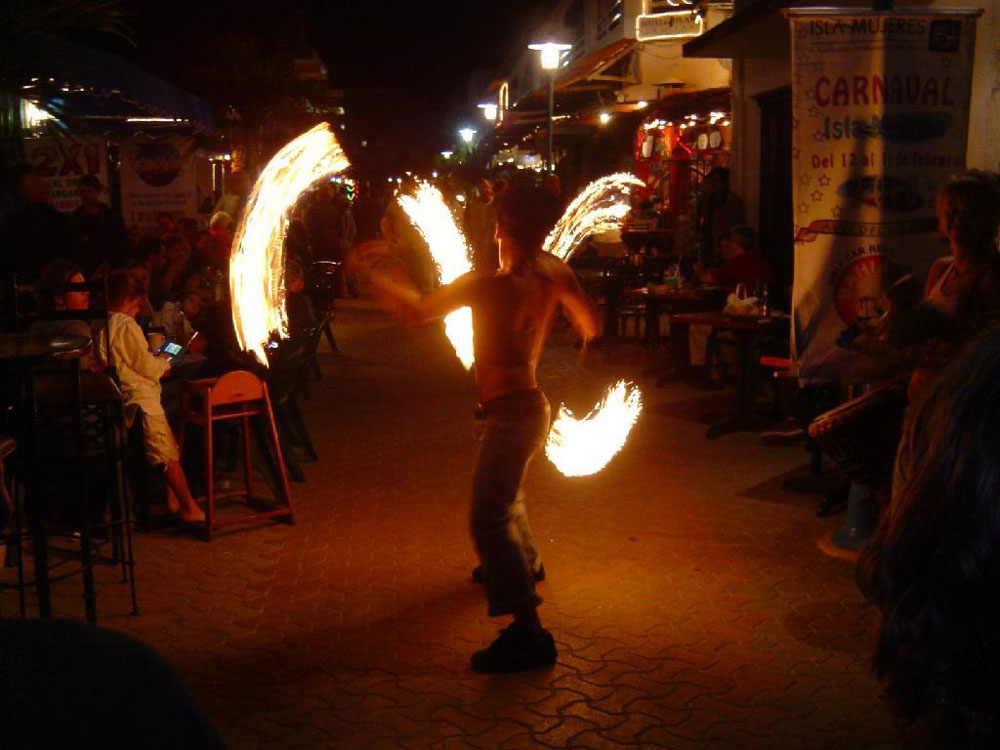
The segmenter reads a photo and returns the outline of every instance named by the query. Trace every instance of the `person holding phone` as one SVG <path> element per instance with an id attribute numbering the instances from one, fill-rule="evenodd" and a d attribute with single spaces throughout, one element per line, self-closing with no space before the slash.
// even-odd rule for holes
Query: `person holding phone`
<path id="1" fill-rule="evenodd" d="M 166 485 L 168 510 L 178 520 L 186 524 L 202 524 L 205 516 L 192 497 L 180 460 L 180 455 L 161 402 L 161 380 L 170 370 L 169 355 L 149 352 L 147 341 L 135 319 L 140 307 L 143 291 L 140 281 L 126 269 L 112 271 L 107 277 L 108 335 L 98 335 L 100 359 L 106 364 L 110 358 L 117 370 L 128 414 L 138 411 L 142 420 L 144 446 L 148 461 L 153 465 L 163 466 Z"/>

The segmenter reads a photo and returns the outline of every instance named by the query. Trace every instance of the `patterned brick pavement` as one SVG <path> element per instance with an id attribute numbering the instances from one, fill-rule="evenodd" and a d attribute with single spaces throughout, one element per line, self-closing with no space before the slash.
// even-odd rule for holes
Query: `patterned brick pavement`
<path id="1" fill-rule="evenodd" d="M 647 407 L 623 453 L 595 478 L 564 479 L 543 457 L 532 466 L 527 485 L 529 510 L 548 572 L 541 615 L 556 637 L 560 659 L 554 669 L 507 677 L 481 677 L 468 671 L 468 655 L 492 640 L 499 623 L 486 617 L 482 591 L 468 579 L 476 558 L 467 531 L 466 506 L 474 454 L 471 381 L 450 354 L 438 328 L 405 329 L 363 303 L 342 309 L 335 326 L 343 353 L 322 355 L 325 379 L 316 383 L 305 411 L 322 461 L 307 466 L 308 483 L 293 486 L 298 523 L 224 532 L 210 544 L 166 533 L 140 534 L 137 544 L 141 617 L 130 618 L 124 589 L 102 570 L 99 601 L 103 625 L 131 632 L 164 654 L 178 669 L 233 748 L 451 748 L 857 748 L 894 746 L 900 740 L 865 666 L 871 612 L 855 589 L 851 563 L 823 556 L 816 545 L 840 520 L 814 517 L 815 497 L 782 491 L 781 480 L 805 472 L 806 456 L 800 447 L 766 447 L 748 433 L 706 442 L 702 414 L 725 409 L 730 396 L 642 382 Z M 593 352 L 584 368 L 568 338 L 555 336 L 540 375 L 551 401 L 586 410 L 615 375 L 639 376 L 640 369 L 626 348 L 611 358 Z M 79 616 L 78 582 L 58 586 L 57 610 Z M 11 611 L 13 597 L 3 595 L 3 611 Z"/>

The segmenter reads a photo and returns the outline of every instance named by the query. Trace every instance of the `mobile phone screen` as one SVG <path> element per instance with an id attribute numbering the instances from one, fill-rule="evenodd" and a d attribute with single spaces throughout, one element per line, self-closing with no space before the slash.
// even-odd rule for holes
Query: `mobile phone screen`
<path id="1" fill-rule="evenodd" d="M 183 347 L 176 343 L 171 342 L 166 344 L 162 347 L 161 352 L 168 354 L 172 357 L 175 357 L 182 353 Z"/>

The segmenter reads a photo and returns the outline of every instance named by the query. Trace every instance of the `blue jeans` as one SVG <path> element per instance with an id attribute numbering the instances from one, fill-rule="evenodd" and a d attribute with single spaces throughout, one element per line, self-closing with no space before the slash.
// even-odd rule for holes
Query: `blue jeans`
<path id="1" fill-rule="evenodd" d="M 538 389 L 504 396 L 489 402 L 481 408 L 479 429 L 481 446 L 474 476 L 471 521 L 472 534 L 480 556 L 490 616 L 500 616 L 540 604 L 542 600 L 535 591 L 534 574 L 540 565 L 534 539 L 527 518 L 521 485 L 528 464 L 545 440 L 549 429 L 550 407 L 544 395 Z"/>

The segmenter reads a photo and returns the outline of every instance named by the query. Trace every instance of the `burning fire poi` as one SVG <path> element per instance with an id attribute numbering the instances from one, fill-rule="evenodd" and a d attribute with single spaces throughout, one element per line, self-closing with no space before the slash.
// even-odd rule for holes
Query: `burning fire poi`
<path id="1" fill-rule="evenodd" d="M 563 404 L 552 426 L 546 444 L 546 454 L 559 471 L 568 477 L 591 475 L 598 472 L 620 451 L 641 411 L 641 392 L 633 385 L 621 380 L 608 390 L 603 400 L 583 418 L 577 419 Z M 620 226 L 629 210 L 629 188 L 644 185 L 638 178 L 627 174 L 614 174 L 594 181 L 571 203 L 544 243 L 543 249 L 566 261 L 586 236 Z M 466 240 L 438 190 L 427 183 L 419 183 L 414 196 L 400 195 L 401 206 L 426 241 L 439 270 L 442 283 L 447 284 L 471 269 Z M 473 328 L 470 308 L 462 308 L 445 317 L 446 334 L 460 359 L 468 370 L 473 364 Z"/>
<path id="2" fill-rule="evenodd" d="M 621 450 L 642 408 L 641 394 L 637 387 L 621 379 L 608 390 L 603 400 L 598 404 L 583 418 L 576 419 L 565 405 L 561 406 L 550 430 L 545 448 L 546 455 L 561 473 L 568 477 L 587 476 L 599 471 Z"/>
<path id="3" fill-rule="evenodd" d="M 635 186 L 644 186 L 643 182 L 633 175 L 626 173 L 617 173 L 594 180 L 572 201 L 543 244 L 543 250 L 553 254 L 566 262 L 573 252 L 588 236 L 620 227 L 630 209 L 630 187 Z"/>
<path id="4" fill-rule="evenodd" d="M 244 351 L 252 352 L 261 364 L 268 365 L 264 348 L 273 334 L 287 336 L 287 317 L 285 307 L 284 268 L 285 261 L 283 245 L 287 226 L 286 213 L 308 187 L 321 178 L 345 170 L 350 164 L 325 122 L 306 132 L 284 146 L 270 161 L 262 172 L 247 201 L 243 216 L 235 236 L 230 261 L 230 286 L 233 321 L 238 343 Z"/>
<path id="5" fill-rule="evenodd" d="M 414 196 L 403 194 L 398 197 L 400 205 L 428 244 L 432 258 L 437 266 L 442 284 L 447 284 L 472 269 L 466 240 L 439 190 L 426 182 L 419 182 Z M 472 314 L 469 307 L 462 307 L 445 317 L 446 335 L 460 360 L 468 371 L 474 363 Z"/>

